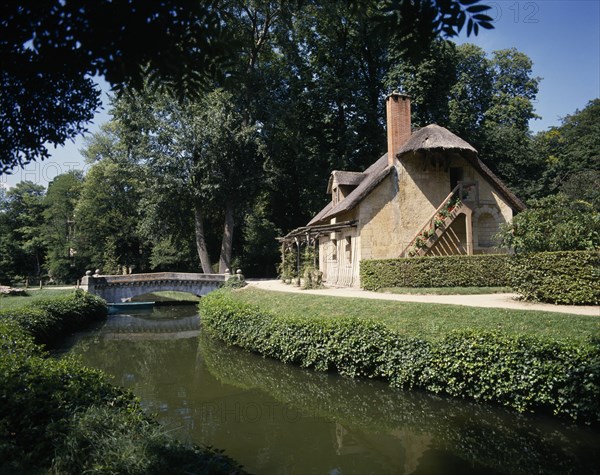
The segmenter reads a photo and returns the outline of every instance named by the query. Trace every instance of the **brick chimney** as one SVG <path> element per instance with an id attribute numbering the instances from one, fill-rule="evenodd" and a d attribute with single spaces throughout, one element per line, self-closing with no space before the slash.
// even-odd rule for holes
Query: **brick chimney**
<path id="1" fill-rule="evenodd" d="M 411 122 L 410 99 L 408 95 L 402 94 L 395 91 L 387 96 L 386 101 L 387 123 L 388 153 L 388 166 L 394 165 L 396 154 L 402 146 L 411 137 Z"/>

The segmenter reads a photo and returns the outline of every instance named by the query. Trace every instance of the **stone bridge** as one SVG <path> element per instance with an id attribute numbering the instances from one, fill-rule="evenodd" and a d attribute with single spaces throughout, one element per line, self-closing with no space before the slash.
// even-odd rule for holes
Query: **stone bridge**
<path id="1" fill-rule="evenodd" d="M 96 274 L 92 275 L 90 270 L 82 280 L 81 285 L 83 289 L 104 299 L 110 303 L 117 303 L 129 300 L 133 297 L 144 294 L 161 291 L 171 291 L 186 292 L 198 296 L 203 296 L 218 288 L 229 278 L 231 274 L 175 273 L 171 272 L 119 275 L 102 275 Z"/>

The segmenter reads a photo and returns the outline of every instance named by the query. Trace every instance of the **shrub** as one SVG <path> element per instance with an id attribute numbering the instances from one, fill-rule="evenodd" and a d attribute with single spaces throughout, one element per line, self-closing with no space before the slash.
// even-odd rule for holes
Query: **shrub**
<path id="1" fill-rule="evenodd" d="M 512 248 L 517 254 L 524 253 L 587 250 L 597 249 L 600 245 L 600 215 L 593 205 L 579 200 L 575 200 L 562 193 L 558 193 L 538 200 L 531 200 L 528 204 L 529 208 L 516 215 L 508 225 L 504 226 L 500 234 L 502 245 Z"/>
<path id="2" fill-rule="evenodd" d="M 457 256 L 405 258 L 378 260 L 365 260 L 360 262 L 360 278 L 362 287 L 367 290 L 376 290 L 387 287 L 493 287 L 509 285 L 509 264 L 511 257 L 507 255 L 478 255 L 474 256 Z"/>
<path id="3" fill-rule="evenodd" d="M 315 269 L 316 261 L 318 261 L 316 254 L 316 249 L 309 245 L 305 244 L 304 249 L 300 251 L 300 260 L 298 263 L 298 249 L 293 246 L 290 248 L 283 246 L 281 250 L 281 260 L 278 266 L 278 271 L 280 279 L 285 283 L 290 283 L 294 282 L 300 285 L 300 279 L 304 276 L 307 270 L 311 271 Z"/>
<path id="4" fill-rule="evenodd" d="M 600 251 L 572 251 L 566 252 L 542 253 L 518 255 L 512 260 L 511 265 L 512 287 L 525 299 L 559 304 L 592 305 L 600 305 Z"/>
<path id="5" fill-rule="evenodd" d="M 41 349 L 35 344 L 32 337 L 16 322 L 8 319 L 0 320 L 0 355 L 29 355 L 41 353 Z"/>
<path id="6" fill-rule="evenodd" d="M 240 274 L 241 275 L 235 275 L 231 276 L 223 283 L 222 287 L 230 289 L 237 289 L 245 287 L 247 283 L 244 276 Z"/>
<path id="7" fill-rule="evenodd" d="M 133 397 L 107 383 L 101 373 L 84 367 L 72 358 L 58 360 L 49 358 L 44 353 L 29 354 L 24 350 L 19 352 L 3 352 L 0 356 L 0 401 L 0 460 L 2 460 L 1 473 L 29 473 L 40 467 L 48 467 L 54 455 L 57 441 L 64 436 L 66 422 L 77 409 L 95 404 L 123 407 L 135 404 Z M 22 350 L 32 343 L 30 337 L 26 337 L 21 345 Z M 4 333 L 6 322 L 0 329 Z"/>
<path id="8" fill-rule="evenodd" d="M 73 329 L 80 328 L 90 322 L 100 320 L 106 317 L 107 311 L 107 305 L 104 300 L 94 295 L 79 289 L 72 294 L 64 296 L 55 297 L 51 297 L 33 302 L 31 305 L 36 308 L 43 308 L 56 318 L 61 318 L 66 328 Z"/>
<path id="9" fill-rule="evenodd" d="M 4 319 L 13 321 L 34 338 L 37 343 L 49 343 L 55 341 L 61 335 L 63 328 L 61 320 L 43 308 L 39 308 L 30 306 L 26 306 L 17 308 L 0 311 L 0 319 Z"/>
<path id="10" fill-rule="evenodd" d="M 128 474 L 138 473 L 152 475 L 173 474 L 228 474 L 243 473 L 240 467 L 227 457 L 215 449 L 183 444 L 171 438 L 159 424 L 142 415 L 139 411 L 117 410 L 102 406 L 93 406 L 78 412 L 70 422 L 67 434 L 61 443 L 52 462 L 53 473 L 87 473 L 99 471 L 103 473 Z"/>
<path id="11" fill-rule="evenodd" d="M 321 318 L 274 316 L 255 306 L 236 301 L 234 292 L 218 291 L 207 295 L 200 303 L 204 330 L 227 343 L 280 360 L 323 371 L 334 370 L 343 375 L 385 379 L 393 386 L 405 388 L 420 388 L 431 392 L 500 404 L 521 411 L 541 411 L 595 424 L 600 423 L 600 404 L 596 396 L 600 391 L 600 344 L 594 341 L 587 344 L 554 342 L 536 337 L 511 336 L 489 331 L 456 331 L 438 340 L 428 341 L 395 333 L 380 322 L 359 318 Z"/>
<path id="12" fill-rule="evenodd" d="M 37 343 L 50 344 L 55 343 L 65 332 L 80 329 L 91 322 L 101 320 L 107 316 L 107 307 L 106 302 L 98 297 L 78 289 L 74 294 L 43 299 L 24 306 L 0 311 L 0 319 L 9 319 L 15 321 L 31 335 L 32 335 Z"/>

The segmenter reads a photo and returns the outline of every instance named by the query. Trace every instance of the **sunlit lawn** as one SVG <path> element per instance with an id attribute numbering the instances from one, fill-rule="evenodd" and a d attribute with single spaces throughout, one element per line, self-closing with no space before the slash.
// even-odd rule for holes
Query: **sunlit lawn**
<path id="1" fill-rule="evenodd" d="M 164 302 L 175 301 L 194 302 L 198 302 L 200 298 L 192 294 L 184 292 L 172 291 L 159 291 L 148 294 L 146 294 L 132 298 L 132 301 L 157 301 Z"/>
<path id="2" fill-rule="evenodd" d="M 20 295 L 12 296 L 0 295 L 0 309 L 13 308 L 25 305 L 40 299 L 56 296 L 67 295 L 75 291 L 72 289 L 57 289 L 45 288 L 43 289 L 31 288 L 26 291 L 26 295 Z"/>
<path id="3" fill-rule="evenodd" d="M 536 311 L 469 307 L 464 306 L 390 301 L 335 297 L 269 291 L 253 288 L 246 288 L 234 293 L 236 298 L 245 302 L 259 305 L 273 314 L 295 316 L 342 317 L 362 317 L 380 321 L 399 333 L 430 339 L 440 337 L 455 329 L 474 329 L 497 330 L 511 334 L 525 334 L 547 336 L 555 339 L 586 340 L 592 335 L 600 335 L 600 317 L 576 315 Z"/>

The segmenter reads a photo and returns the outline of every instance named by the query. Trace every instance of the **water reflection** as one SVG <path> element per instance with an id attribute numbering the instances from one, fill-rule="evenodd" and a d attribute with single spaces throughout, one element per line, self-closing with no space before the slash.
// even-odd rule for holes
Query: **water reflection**
<path id="1" fill-rule="evenodd" d="M 584 428 L 569 428 L 553 420 L 537 417 L 521 416 L 502 409 L 460 401 L 450 400 L 426 394 L 393 390 L 379 382 L 354 380 L 333 375 L 300 370 L 292 366 L 247 354 L 237 349 L 227 347 L 205 335 L 201 335 L 200 351 L 209 370 L 220 380 L 229 384 L 260 388 L 285 404 L 307 413 L 316 414 L 335 423 L 342 442 L 345 434 L 361 433 L 361 437 L 354 437 L 349 444 L 338 443 L 338 450 L 361 441 L 363 450 L 368 450 L 370 438 L 384 434 L 402 443 L 405 458 L 402 473 L 430 473 L 439 465 L 441 470 L 433 473 L 448 473 L 448 467 L 453 466 L 457 457 L 473 467 L 485 467 L 484 473 L 561 473 L 594 473 L 600 462 L 593 447 L 599 447 L 600 435 Z M 384 456 L 391 460 L 396 454 L 391 451 Z"/>
<path id="2" fill-rule="evenodd" d="M 87 364 L 103 369 L 115 377 L 115 382 L 131 389 L 141 398 L 144 405 L 181 437 L 222 448 L 254 473 L 311 474 L 435 474 L 459 473 L 464 474 L 595 473 L 600 462 L 596 449 L 600 444 L 600 434 L 583 428 L 569 428 L 553 420 L 520 416 L 503 410 L 411 392 L 393 390 L 375 381 L 359 381 L 293 367 L 227 347 L 204 334 L 197 338 L 197 316 L 187 315 L 179 308 L 160 316 L 111 317 L 103 328 L 80 339 L 71 351 L 81 354 Z"/>

